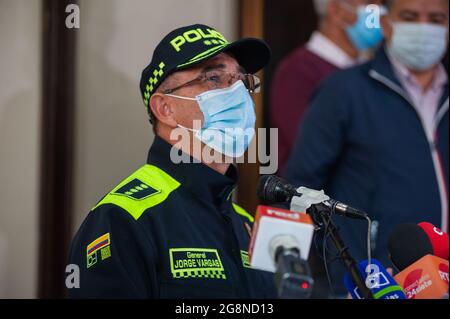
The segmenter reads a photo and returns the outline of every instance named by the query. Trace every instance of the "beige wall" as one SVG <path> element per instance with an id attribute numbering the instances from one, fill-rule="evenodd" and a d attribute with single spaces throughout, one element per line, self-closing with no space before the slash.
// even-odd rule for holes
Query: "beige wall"
<path id="1" fill-rule="evenodd" d="M 106 0 L 80 0 L 81 24 L 78 34 L 78 88 L 76 124 L 75 211 L 74 227 L 77 229 L 89 210 L 113 187 L 145 162 L 149 146 L 154 139 L 140 95 L 138 85 L 141 72 L 150 60 L 154 47 L 168 32 L 180 26 L 196 23 L 203 23 L 217 28 L 230 40 L 235 39 L 238 31 L 237 4 L 235 0 Z"/>
<path id="2" fill-rule="evenodd" d="M 77 99 L 74 193 L 75 199 L 74 229 L 77 229 L 89 210 L 101 197 L 121 180 L 145 162 L 148 148 L 154 138 L 140 96 L 138 84 L 141 71 L 149 61 L 152 52 L 157 43 L 163 36 L 176 27 L 193 23 L 204 23 L 215 27 L 231 40 L 237 37 L 237 0 L 80 0 L 81 28 L 76 31 L 78 36 Z M 38 190 L 40 123 L 41 0 L 0 0 L 0 230 L 0 298 L 32 298 L 37 296 Z"/>
<path id="3" fill-rule="evenodd" d="M 37 271 L 38 209 L 38 194 L 40 91 L 41 31 L 40 33 L 41 9 L 40 0 L 0 0 L 0 182 L 0 298 L 36 298 Z"/>

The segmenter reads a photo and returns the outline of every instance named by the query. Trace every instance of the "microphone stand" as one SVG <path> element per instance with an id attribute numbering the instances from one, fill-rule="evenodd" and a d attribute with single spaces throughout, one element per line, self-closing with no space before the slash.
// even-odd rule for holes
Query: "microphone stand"
<path id="1" fill-rule="evenodd" d="M 323 205 L 316 205 L 309 209 L 314 218 L 320 220 L 322 225 L 326 225 L 329 230 L 330 235 L 335 247 L 337 250 L 341 259 L 350 273 L 352 279 L 358 288 L 362 296 L 366 299 L 374 299 L 373 295 L 369 288 L 365 284 L 364 280 L 362 278 L 356 262 L 354 258 L 350 254 L 341 237 L 340 236 L 337 228 L 334 224 L 330 217 L 330 209 L 324 205 L 320 210 L 318 207 Z"/>

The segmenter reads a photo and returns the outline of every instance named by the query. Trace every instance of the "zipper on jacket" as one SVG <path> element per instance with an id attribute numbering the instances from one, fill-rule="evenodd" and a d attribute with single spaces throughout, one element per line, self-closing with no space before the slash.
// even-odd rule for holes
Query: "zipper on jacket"
<path id="1" fill-rule="evenodd" d="M 373 255 L 376 252 L 377 244 L 379 229 L 379 223 L 377 220 L 373 220 L 371 224 L 370 234 L 371 244 L 371 251 Z"/>
<path id="2" fill-rule="evenodd" d="M 445 182 L 444 171 L 440 154 L 437 147 L 437 138 L 433 136 L 430 142 L 424 121 L 414 106 L 415 105 L 407 93 L 398 85 L 389 79 L 372 69 L 369 73 L 371 77 L 380 82 L 403 97 L 413 108 L 416 112 L 422 126 L 424 133 L 429 144 L 432 160 L 437 181 L 441 205 L 441 228 L 446 232 L 448 232 L 448 191 Z M 435 117 L 434 124 L 434 132 L 437 137 L 437 132 L 440 122 L 449 109 L 449 99 L 447 99 L 439 110 Z"/>

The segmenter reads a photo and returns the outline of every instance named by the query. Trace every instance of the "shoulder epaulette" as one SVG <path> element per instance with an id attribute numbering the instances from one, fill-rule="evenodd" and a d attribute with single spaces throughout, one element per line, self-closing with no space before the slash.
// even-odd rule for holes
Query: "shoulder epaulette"
<path id="1" fill-rule="evenodd" d="M 162 170 L 155 166 L 146 164 L 123 181 L 101 200 L 92 210 L 94 210 L 101 205 L 110 204 L 116 205 L 127 211 L 137 221 L 146 210 L 159 204 L 166 200 L 170 193 L 179 187 L 180 183 Z"/>

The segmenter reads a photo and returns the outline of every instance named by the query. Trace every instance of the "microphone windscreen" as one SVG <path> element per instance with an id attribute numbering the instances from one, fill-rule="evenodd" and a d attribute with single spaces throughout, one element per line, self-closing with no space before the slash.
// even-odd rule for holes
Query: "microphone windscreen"
<path id="1" fill-rule="evenodd" d="M 266 189 L 270 183 L 270 181 L 272 177 L 272 175 L 264 175 L 260 177 L 259 180 L 257 187 L 257 196 L 262 200 L 267 201 L 266 196 Z"/>
<path id="2" fill-rule="evenodd" d="M 287 195 L 286 190 L 292 191 L 289 184 L 284 180 L 274 175 L 265 175 L 260 178 L 257 189 L 257 194 L 259 198 L 263 201 L 268 204 L 279 203 L 285 202 L 288 198 L 288 193 Z"/>
<path id="3" fill-rule="evenodd" d="M 435 256 L 448 260 L 449 260 L 449 238 L 448 234 L 447 234 L 430 223 L 423 222 L 418 224 L 423 230 L 427 235 L 432 245 Z"/>
<path id="4" fill-rule="evenodd" d="M 391 259 L 394 265 L 401 271 L 414 263 L 421 258 L 429 254 L 433 255 L 433 248 L 430 240 L 421 227 L 416 224 L 408 223 L 396 226 L 389 239 L 388 243 L 388 247 Z"/>

